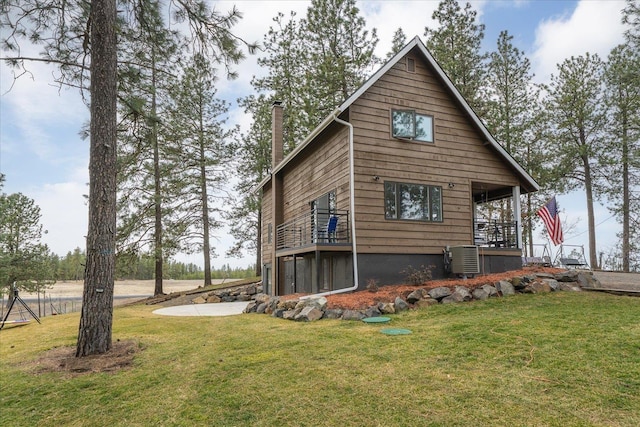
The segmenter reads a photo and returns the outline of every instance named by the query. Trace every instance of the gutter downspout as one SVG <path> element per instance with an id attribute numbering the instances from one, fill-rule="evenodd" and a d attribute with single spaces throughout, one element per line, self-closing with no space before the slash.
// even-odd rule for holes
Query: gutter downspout
<path id="1" fill-rule="evenodd" d="M 355 179 L 354 156 L 354 138 L 353 125 L 350 123 L 338 118 L 339 110 L 333 113 L 333 121 L 346 126 L 349 128 L 349 148 L 350 188 L 350 198 L 351 224 L 352 247 L 353 261 L 353 273 L 354 285 L 351 287 L 315 294 L 303 297 L 300 299 L 306 299 L 335 294 L 348 292 L 356 290 L 359 284 L 358 262 L 357 253 L 355 217 Z"/>

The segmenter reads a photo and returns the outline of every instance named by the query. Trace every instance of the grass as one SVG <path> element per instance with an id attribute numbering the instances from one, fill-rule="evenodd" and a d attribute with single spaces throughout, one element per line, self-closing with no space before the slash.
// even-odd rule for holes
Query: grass
<path id="1" fill-rule="evenodd" d="M 54 347 L 75 345 L 79 315 L 75 314 L 45 318 L 42 323 L 0 331 L 0 426 L 147 426 L 152 425 L 175 426 L 207 425 L 224 426 L 380 426 L 475 425 L 640 426 L 640 299 L 601 294 L 564 292 L 543 295 L 524 295 L 456 305 L 440 305 L 393 316 L 390 326 L 328 320 L 312 323 L 298 323 L 256 314 L 220 318 L 175 318 L 152 315 L 153 306 L 118 307 L 114 313 L 114 340 L 134 339 L 145 349 L 137 355 L 131 368 L 112 373 L 99 373 L 70 377 L 62 373 L 35 374 L 21 364 Z M 412 335 L 388 336 L 378 332 L 383 326 L 412 329 Z"/>

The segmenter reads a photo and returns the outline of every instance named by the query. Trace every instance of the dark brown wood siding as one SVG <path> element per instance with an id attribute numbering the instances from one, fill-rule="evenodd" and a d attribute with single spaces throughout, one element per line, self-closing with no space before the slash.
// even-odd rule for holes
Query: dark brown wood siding
<path id="1" fill-rule="evenodd" d="M 401 60 L 351 105 L 349 111 L 349 120 L 354 125 L 356 230 L 359 253 L 411 253 L 438 254 L 448 245 L 471 244 L 473 239 L 473 220 L 471 188 L 472 181 L 511 186 L 520 184 L 513 172 L 485 142 L 483 136 L 474 126 L 467 115 L 427 63 L 421 60 L 419 55 L 410 53 L 409 56 L 415 59 L 416 71 L 412 73 L 406 71 L 405 60 Z M 438 186 L 442 186 L 443 221 L 438 223 L 385 219 L 384 181 L 403 182 Z M 434 144 L 391 138 L 391 109 L 413 109 L 418 113 L 434 116 Z"/>
<path id="2" fill-rule="evenodd" d="M 302 215 L 309 214 L 311 209 L 310 202 L 331 191 L 335 191 L 338 210 L 349 210 L 350 201 L 349 197 L 349 132 L 346 126 L 335 123 L 331 125 L 278 173 L 283 175 L 283 196 L 284 204 L 283 209 L 284 223 Z M 276 229 L 278 224 L 273 224 L 272 217 L 272 200 L 270 183 L 265 186 L 262 200 L 263 216 L 262 245 L 263 250 L 262 255 L 263 263 L 271 262 L 273 251 L 272 244 L 268 244 L 268 224 L 272 223 L 273 231 L 272 239 L 276 239 Z"/>
<path id="3" fill-rule="evenodd" d="M 310 202 L 331 191 L 336 191 L 337 209 L 349 210 L 349 195 L 348 128 L 337 123 L 332 125 L 282 170 L 284 174 L 283 191 L 285 204 L 284 209 L 284 222 L 310 212 Z"/>

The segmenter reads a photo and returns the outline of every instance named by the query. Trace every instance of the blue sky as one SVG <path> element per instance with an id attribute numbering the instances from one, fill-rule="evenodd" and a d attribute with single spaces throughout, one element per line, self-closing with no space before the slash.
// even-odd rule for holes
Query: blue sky
<path id="1" fill-rule="evenodd" d="M 87 209 L 83 195 L 88 192 L 88 141 L 81 140 L 79 133 L 88 118 L 88 112 L 76 90 L 56 87 L 52 82 L 52 68 L 40 63 L 29 65 L 32 75 L 24 76 L 13 84 L 11 72 L 3 63 L 0 68 L 0 171 L 6 175 L 5 192 L 21 192 L 34 199 L 41 208 L 43 226 L 49 231 L 42 239 L 56 253 L 62 255 L 78 246 L 83 249 L 87 226 Z M 546 82 L 558 63 L 574 54 L 597 53 L 604 59 L 612 48 L 623 40 L 620 13 L 625 1 L 607 0 L 556 1 L 552 0 L 486 0 L 471 2 L 485 28 L 484 49 L 494 49 L 498 35 L 503 30 L 508 30 L 517 45 L 531 61 L 536 81 Z M 377 28 L 379 40 L 377 55 L 384 57 L 390 48 L 393 32 L 401 26 L 409 39 L 417 35 L 424 38 L 424 26 L 434 26 L 431 16 L 437 5 L 437 1 L 380 1 L 358 1 L 369 27 Z M 293 9 L 302 17 L 310 2 L 302 1 L 226 1 L 216 3 L 217 10 L 226 11 L 234 5 L 245 15 L 234 31 L 246 40 L 261 41 L 278 11 L 288 14 Z M 235 99 L 251 93 L 250 79 L 261 72 L 253 55 L 238 65 L 239 78 L 233 81 L 219 80 L 219 95 L 233 103 L 229 121 L 246 129 L 251 120 L 236 106 Z M 569 195 L 558 195 L 563 221 L 574 226 L 565 231 L 565 243 L 587 246 L 585 196 L 580 192 Z M 615 234 L 619 228 L 605 207 L 598 205 L 596 211 L 598 250 L 606 252 L 615 244 Z M 214 267 L 228 263 L 234 266 L 246 266 L 254 259 L 249 256 L 242 259 L 224 259 L 223 254 L 231 242 L 225 230 L 220 230 L 217 253 L 221 256 L 213 260 Z M 200 263 L 200 255 L 179 257 L 184 261 Z M 22 52 L 36 55 L 38 47 L 26 47 Z"/>

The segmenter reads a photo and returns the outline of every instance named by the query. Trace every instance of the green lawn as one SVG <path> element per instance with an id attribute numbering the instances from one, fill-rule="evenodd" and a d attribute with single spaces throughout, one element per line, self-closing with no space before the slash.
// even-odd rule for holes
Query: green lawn
<path id="1" fill-rule="evenodd" d="M 113 373 L 88 374 L 72 377 L 61 374 L 34 374 L 21 365 L 49 348 L 75 345 L 79 314 L 44 318 L 43 323 L 0 331 L 0 426 L 171 426 L 175 425 L 246 426 L 366 426 L 477 425 L 640 426 L 640 299 L 592 293 L 561 292 L 543 295 L 523 295 L 455 305 L 440 305 L 393 316 L 390 325 L 368 325 L 361 322 L 329 321 L 299 323 L 257 314 L 221 318 L 175 318 L 152 315 L 154 307 L 140 306 L 117 308 L 114 317 L 114 340 L 135 340 L 145 349 L 135 357 L 133 367 Z M 385 326 L 412 329 L 412 335 L 386 336 L 378 331 Z"/>

